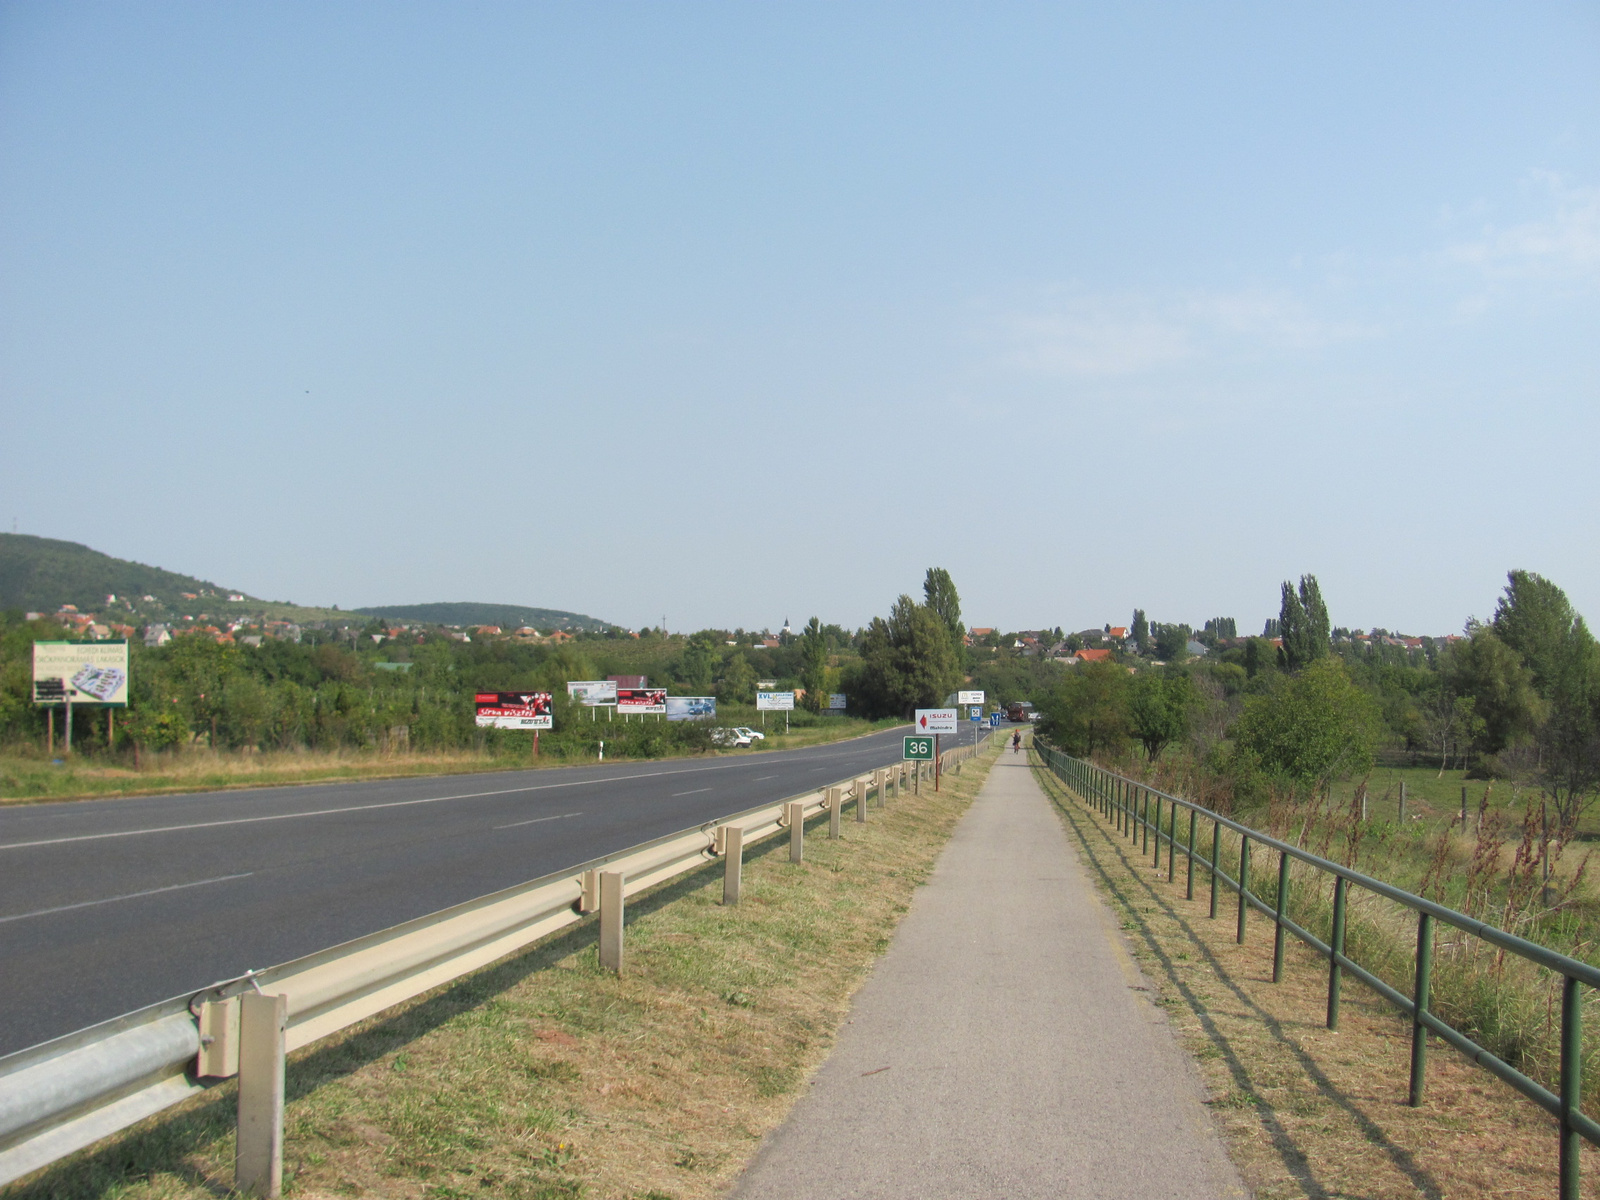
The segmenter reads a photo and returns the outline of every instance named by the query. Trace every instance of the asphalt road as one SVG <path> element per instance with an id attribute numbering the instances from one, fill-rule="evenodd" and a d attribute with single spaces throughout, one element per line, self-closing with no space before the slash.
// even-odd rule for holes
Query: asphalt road
<path id="1" fill-rule="evenodd" d="M 36 805 L 0 809 L 0 1055 L 184 992 L 287 960 L 724 815 L 794 795 L 898 759 L 903 728 L 845 742 L 791 751 L 513 772 Z"/>

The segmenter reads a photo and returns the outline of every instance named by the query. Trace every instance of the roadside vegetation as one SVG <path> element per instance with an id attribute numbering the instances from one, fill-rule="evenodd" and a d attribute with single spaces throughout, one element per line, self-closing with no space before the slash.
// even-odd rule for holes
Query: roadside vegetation
<path id="1" fill-rule="evenodd" d="M 747 848 L 740 906 L 722 907 L 719 863 L 628 902 L 627 969 L 621 978 L 599 969 L 592 920 L 289 1059 L 284 1196 L 541 1200 L 585 1197 L 639 1200 L 706 1200 L 723 1194 L 826 1056 L 852 995 L 876 961 L 999 751 L 997 745 L 944 777 L 943 789 L 893 799 L 864 825 L 846 820 L 841 841 L 828 841 L 826 816 L 809 825 L 803 864 L 790 864 L 786 837 Z M 7 1200 L 204 1200 L 227 1193 L 232 1177 L 234 1089 L 228 1084 L 175 1113 L 158 1118 L 10 1189 Z"/>

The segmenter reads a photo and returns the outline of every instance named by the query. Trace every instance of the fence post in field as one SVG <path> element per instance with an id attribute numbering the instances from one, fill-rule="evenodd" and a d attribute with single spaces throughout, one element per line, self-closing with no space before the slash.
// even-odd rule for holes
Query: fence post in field
<path id="1" fill-rule="evenodd" d="M 1571 1119 L 1573 1114 L 1580 1112 L 1581 1099 L 1582 1041 L 1582 1018 L 1580 984 L 1573 976 L 1564 976 L 1561 1013 L 1561 1040 L 1559 1096 L 1560 1141 L 1559 1158 L 1559 1194 L 1562 1200 L 1578 1200 L 1581 1138 Z"/>
<path id="2" fill-rule="evenodd" d="M 1194 897 L 1195 850 L 1197 821 L 1197 809 L 1190 808 L 1190 814 L 1187 855 L 1187 876 L 1186 899 L 1192 901 Z"/>
<path id="3" fill-rule="evenodd" d="M 1347 880 L 1341 875 L 1336 877 L 1332 929 L 1330 940 L 1330 967 L 1326 1027 L 1332 1031 L 1338 1028 L 1342 971 L 1339 959 L 1344 952 L 1346 921 Z"/>
<path id="4" fill-rule="evenodd" d="M 841 831 L 840 827 L 842 804 L 842 789 L 838 785 L 827 788 L 826 799 L 829 815 L 829 838 L 835 840 L 841 838 Z"/>
<path id="5" fill-rule="evenodd" d="M 1250 839 L 1242 836 L 1238 882 L 1238 891 L 1239 895 L 1236 942 L 1241 944 L 1245 941 L 1247 917 L 1249 909 L 1248 899 L 1250 860 Z"/>
<path id="6" fill-rule="evenodd" d="M 1177 801 L 1173 801 L 1170 806 L 1169 823 L 1167 840 L 1168 846 L 1168 872 L 1169 882 L 1176 883 L 1176 852 L 1178 845 L 1176 838 L 1176 815 L 1178 807 Z"/>
<path id="7" fill-rule="evenodd" d="M 1399 786 L 1399 790 L 1397 823 L 1403 823 L 1405 819 L 1406 795 L 1406 785 L 1403 780 Z"/>
<path id="8" fill-rule="evenodd" d="M 1273 983 L 1281 982 L 1284 956 L 1285 930 L 1283 922 L 1286 911 L 1290 879 L 1290 856 L 1285 852 L 1280 852 L 1280 857 L 1275 917 Z"/>
<path id="9" fill-rule="evenodd" d="M 1423 1100 L 1426 1068 L 1428 1029 L 1422 1020 L 1422 1014 L 1428 1011 L 1431 1000 L 1431 973 L 1433 946 L 1433 915 L 1425 912 L 1419 915 L 1414 991 L 1410 1080 L 1408 1102 L 1411 1107 L 1420 1107 Z"/>
<path id="10" fill-rule="evenodd" d="M 855 799 L 855 815 L 857 823 L 865 823 L 867 819 L 866 805 L 867 801 L 867 779 L 857 777 L 853 783 L 853 787 Z"/>
<path id="11" fill-rule="evenodd" d="M 1154 798 L 1155 815 L 1154 824 L 1154 868 L 1159 871 L 1161 860 L 1161 844 L 1162 798 L 1158 792 Z M 1146 834 L 1146 849 L 1148 849 L 1148 843 L 1150 835 L 1148 828 Z"/>
<path id="12" fill-rule="evenodd" d="M 735 906 L 739 903 L 742 878 L 742 852 L 743 828 L 737 825 L 722 826 L 725 867 L 723 905 L 728 906 Z"/>
<path id="13" fill-rule="evenodd" d="M 280 1197 L 282 1182 L 283 1115 L 285 1084 L 285 1035 L 288 1013 L 288 997 L 248 992 L 241 996 L 237 1134 L 235 1173 L 236 1188 L 246 1194 L 270 1200 Z"/>
<path id="14" fill-rule="evenodd" d="M 1214 920 L 1217 916 L 1219 880 L 1218 876 L 1220 859 L 1220 821 L 1213 820 L 1213 841 L 1210 862 L 1210 898 L 1209 917 Z"/>
<path id="15" fill-rule="evenodd" d="M 1468 802 L 1467 787 L 1464 783 L 1461 788 L 1461 820 L 1464 833 L 1466 828 L 1468 819 Z"/>
<path id="16" fill-rule="evenodd" d="M 624 875 L 620 872 L 600 871 L 600 926 L 599 961 L 602 968 L 621 974 L 623 968 L 624 904 Z"/>
<path id="17" fill-rule="evenodd" d="M 786 805 L 787 814 L 790 827 L 790 861 L 794 863 L 803 862 L 804 844 L 804 802 L 792 801 Z"/>

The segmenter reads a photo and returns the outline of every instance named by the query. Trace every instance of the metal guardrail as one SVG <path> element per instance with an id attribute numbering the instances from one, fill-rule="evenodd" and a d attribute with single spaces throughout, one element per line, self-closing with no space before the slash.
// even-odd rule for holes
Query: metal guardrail
<path id="1" fill-rule="evenodd" d="M 284 996 L 286 1007 L 279 1048 L 280 1076 L 282 1052 L 298 1049 L 517 951 L 601 908 L 601 875 L 622 881 L 620 900 L 724 856 L 736 899 L 738 858 L 723 851 L 767 838 L 827 810 L 836 824 L 846 799 L 855 801 L 858 820 L 865 820 L 868 795 L 876 790 L 879 801 L 930 774 L 932 765 L 901 762 L 797 797 L 753 808 L 518 885 L 274 967 L 212 985 L 0 1058 L 0 1186 L 22 1177 L 240 1073 L 242 996 Z M 946 752 L 947 768 L 978 752 L 976 745 Z"/>
<path id="2" fill-rule="evenodd" d="M 1210 916 L 1217 916 L 1219 884 L 1237 894 L 1237 941 L 1244 942 L 1248 912 L 1253 909 L 1273 918 L 1275 928 L 1273 982 L 1281 981 L 1286 930 L 1329 961 L 1326 1027 L 1338 1028 L 1342 976 L 1346 971 L 1412 1019 L 1409 1105 L 1419 1107 L 1423 1100 L 1430 1032 L 1543 1108 L 1558 1121 L 1560 1199 L 1579 1200 L 1579 1138 L 1600 1146 L 1600 1124 L 1582 1112 L 1582 987 L 1600 988 L 1600 969 L 1286 843 L 1196 804 L 1050 748 L 1036 740 L 1035 747 L 1051 771 L 1095 811 L 1149 854 L 1154 836 L 1154 865 L 1159 868 L 1164 841 L 1170 880 L 1177 882 L 1176 856 L 1187 856 L 1187 898 L 1194 899 L 1197 825 L 1202 819 L 1211 823 L 1210 854 L 1197 859 L 1210 875 Z M 1560 1027 L 1560 1073 L 1558 1091 L 1548 1089 L 1471 1039 L 1430 1010 L 1435 921 L 1444 923 L 1560 975 L 1563 981 Z M 1345 955 L 1346 912 L 1350 887 L 1358 887 L 1405 906 L 1418 914 L 1412 997 L 1405 995 Z M 1330 944 L 1317 937 L 1286 915 L 1291 861 L 1298 861 L 1335 878 Z M 1255 894 L 1250 881 L 1252 845 L 1278 853 L 1277 887 L 1271 904 Z M 1221 833 L 1226 828 L 1240 837 L 1238 875 L 1231 877 L 1221 865 Z M 1178 809 L 1188 812 L 1186 844 L 1179 836 Z"/>

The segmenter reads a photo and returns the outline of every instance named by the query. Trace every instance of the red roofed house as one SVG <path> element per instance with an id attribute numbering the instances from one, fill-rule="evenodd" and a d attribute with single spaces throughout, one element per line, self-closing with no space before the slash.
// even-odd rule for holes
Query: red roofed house
<path id="1" fill-rule="evenodd" d="M 1110 627 L 1106 632 L 1107 637 L 1120 641 L 1125 639 L 1128 635 L 1128 629 L 1125 627 Z"/>
<path id="2" fill-rule="evenodd" d="M 1095 648 L 1093 649 L 1081 649 L 1076 652 L 1076 658 L 1080 661 L 1092 662 L 1109 660 L 1114 652 L 1108 648 Z"/>

